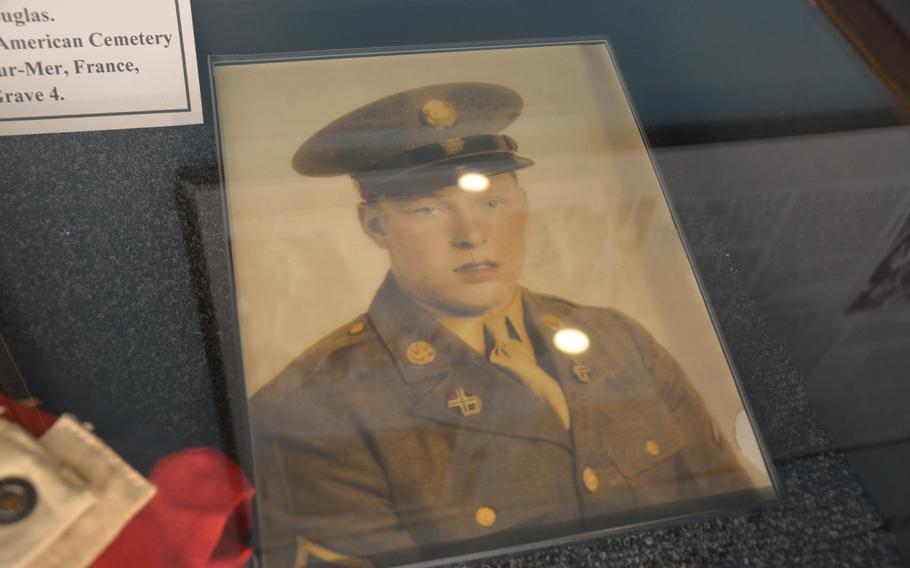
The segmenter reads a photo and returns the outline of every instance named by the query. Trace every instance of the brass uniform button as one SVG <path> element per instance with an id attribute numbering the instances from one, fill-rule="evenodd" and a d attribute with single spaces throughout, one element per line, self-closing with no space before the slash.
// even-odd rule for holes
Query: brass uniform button
<path id="1" fill-rule="evenodd" d="M 661 451 L 659 444 L 652 440 L 648 440 L 645 445 L 645 448 L 648 453 L 653 456 L 658 456 Z"/>
<path id="2" fill-rule="evenodd" d="M 475 520 L 480 526 L 489 527 L 496 523 L 496 513 L 491 507 L 479 507 L 475 514 Z"/>
<path id="3" fill-rule="evenodd" d="M 409 345 L 406 352 L 407 359 L 412 363 L 418 365 L 423 365 L 431 363 L 436 357 L 436 350 L 432 345 L 424 341 L 416 341 Z"/>
<path id="4" fill-rule="evenodd" d="M 582 479 L 585 487 L 587 491 L 593 494 L 597 492 L 599 488 L 599 479 L 597 475 L 593 469 L 587 466 L 582 473 Z"/>
<path id="5" fill-rule="evenodd" d="M 349 334 L 354 335 L 361 333 L 365 328 L 365 324 L 362 322 L 358 322 L 354 324 L 353 324 L 351 328 L 349 330 Z"/>

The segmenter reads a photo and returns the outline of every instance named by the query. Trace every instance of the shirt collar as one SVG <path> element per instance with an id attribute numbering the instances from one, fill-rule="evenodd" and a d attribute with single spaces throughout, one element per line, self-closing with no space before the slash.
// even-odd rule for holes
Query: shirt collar
<path id="1" fill-rule="evenodd" d="M 477 352 L 486 356 L 486 350 L 484 328 L 484 322 L 487 317 L 498 315 L 505 315 L 517 332 L 520 340 L 530 346 L 530 341 L 524 323 L 524 312 L 522 302 L 522 294 L 517 288 L 509 304 L 502 310 L 476 316 L 456 317 L 439 317 L 438 321 L 450 331 Z"/>
<path id="2" fill-rule="evenodd" d="M 417 302 L 402 290 L 390 271 L 379 289 L 369 309 L 369 316 L 378 335 L 393 356 L 406 382 L 414 382 L 444 373 L 451 365 L 453 361 L 466 353 L 465 343 L 485 357 L 483 319 L 491 314 L 463 318 L 455 317 L 435 317 L 439 312 Z M 521 340 L 531 345 L 526 328 L 521 290 L 516 290 L 514 298 L 502 313 L 509 317 Z M 418 342 L 425 342 L 433 348 L 434 356 L 431 360 L 420 363 L 412 362 L 407 355 L 409 346 Z"/>
<path id="3" fill-rule="evenodd" d="M 411 383 L 443 374 L 450 368 L 454 360 L 463 355 L 465 346 L 457 337 L 442 326 L 438 322 L 427 310 L 419 305 L 400 288 L 391 271 L 380 287 L 369 308 L 368 315 L 378 335 L 393 357 L 405 381 Z M 432 349 L 433 353 L 432 357 L 425 357 L 417 363 L 408 357 L 408 350 L 413 344 L 421 342 L 428 344 Z"/>

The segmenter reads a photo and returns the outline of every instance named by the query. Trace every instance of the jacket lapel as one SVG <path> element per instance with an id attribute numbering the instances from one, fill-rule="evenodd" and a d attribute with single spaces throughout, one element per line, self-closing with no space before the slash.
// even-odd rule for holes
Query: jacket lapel
<path id="1" fill-rule="evenodd" d="M 415 386 L 417 399 L 410 409 L 412 415 L 458 428 L 520 438 L 544 440 L 570 448 L 570 440 L 555 414 L 526 387 L 508 373 L 492 364 L 440 324 L 427 312 L 407 297 L 390 274 L 379 290 L 369 310 L 369 316 L 379 336 L 395 361 L 404 382 Z M 409 346 L 423 342 L 432 348 L 433 358 L 422 357 L 418 359 L 408 355 Z"/>
<path id="2" fill-rule="evenodd" d="M 611 346 L 604 344 L 610 334 L 603 333 L 602 325 L 593 325 L 589 322 L 576 321 L 578 311 L 563 301 L 557 301 L 523 290 L 526 312 L 526 324 L 541 365 L 559 381 L 568 402 L 572 426 L 572 437 L 575 447 L 588 448 L 603 448 L 607 442 L 620 434 L 622 408 L 625 403 L 622 372 L 623 366 L 614 364 L 609 354 Z M 566 354 L 555 347 L 554 338 L 558 331 L 566 328 L 574 328 L 588 334 L 591 344 L 586 352 L 575 355 Z"/>
<path id="3" fill-rule="evenodd" d="M 576 398 L 591 395 L 591 386 L 602 369 L 595 369 L 590 363 L 592 354 L 600 346 L 594 345 L 595 338 L 588 336 L 593 342 L 588 352 L 574 356 L 566 354 L 555 348 L 554 337 L 559 330 L 569 327 L 579 328 L 583 332 L 589 333 L 572 321 L 572 313 L 568 305 L 546 299 L 527 290 L 523 290 L 526 326 L 538 358 L 538 363 L 559 381 L 568 400 L 574 424 L 574 416 L 579 408 L 586 405 L 573 404 Z"/>
<path id="4" fill-rule="evenodd" d="M 660 396 L 652 390 L 650 378 L 640 359 L 638 348 L 626 325 L 609 310 L 599 311 L 595 319 L 578 320 L 578 310 L 563 302 L 525 292 L 527 314 L 534 323 L 528 334 L 533 333 L 537 351 L 550 359 L 567 398 L 571 411 L 574 448 L 584 448 L 587 455 L 578 455 L 579 460 L 600 454 L 608 456 L 625 475 L 634 475 L 677 451 L 685 442 L 675 422 L 663 405 Z M 552 339 L 558 330 L 566 327 L 578 329 L 590 335 L 591 344 L 587 352 L 574 356 L 559 352 Z M 587 380 L 581 380 L 574 369 L 580 360 L 587 369 Z"/>
<path id="5" fill-rule="evenodd" d="M 570 448 L 568 435 L 551 409 L 533 395 L 532 391 L 505 372 L 478 357 L 474 360 L 460 361 L 454 370 L 433 386 L 411 409 L 411 414 L 463 429 L 479 431 L 520 438 L 544 440 Z M 478 413 L 470 414 L 465 412 L 456 404 L 461 396 L 473 397 L 480 404 Z"/>

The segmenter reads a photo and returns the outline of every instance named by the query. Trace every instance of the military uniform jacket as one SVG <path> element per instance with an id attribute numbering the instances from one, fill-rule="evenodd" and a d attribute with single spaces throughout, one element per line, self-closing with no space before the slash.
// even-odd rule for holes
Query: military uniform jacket
<path id="1" fill-rule="evenodd" d="M 570 408 L 571 428 L 567 433 L 551 408 L 519 381 L 462 342 L 404 294 L 390 275 L 365 314 L 319 342 L 252 398 L 252 418 L 264 552 L 268 555 L 292 550 L 304 543 L 323 553 L 382 560 L 384 553 L 409 550 L 417 555 L 395 558 L 412 560 L 479 547 L 514 544 L 525 538 L 549 537 L 688 511 L 690 504 L 748 489 L 750 482 L 674 359 L 638 324 L 616 310 L 578 306 L 563 300 L 522 290 L 525 323 L 540 366 L 560 383 Z M 575 357 L 553 348 L 552 336 L 561 327 L 577 328 L 590 336 L 590 349 Z M 455 402 L 460 390 L 479 406 L 479 412 L 466 413 Z M 433 347 L 432 352 L 413 353 L 418 341 Z"/>

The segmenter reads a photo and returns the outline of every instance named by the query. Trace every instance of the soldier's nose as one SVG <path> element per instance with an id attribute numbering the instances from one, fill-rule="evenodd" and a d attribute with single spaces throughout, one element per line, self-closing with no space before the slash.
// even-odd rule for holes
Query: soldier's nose
<path id="1" fill-rule="evenodd" d="M 477 226 L 473 226 L 457 233 L 453 238 L 452 243 L 455 248 L 462 249 L 470 249 L 481 245 L 486 242 L 486 232 Z"/>
<path id="2" fill-rule="evenodd" d="M 453 227 L 452 242 L 453 247 L 460 249 L 469 249 L 483 244 L 487 241 L 488 229 L 485 223 L 476 219 L 464 217 L 457 220 L 455 226 Z"/>
<path id="3" fill-rule="evenodd" d="M 475 243 L 469 240 L 465 240 L 463 241 L 459 241 L 453 242 L 454 248 L 461 249 L 471 249 L 477 246 L 482 243 Z"/>

